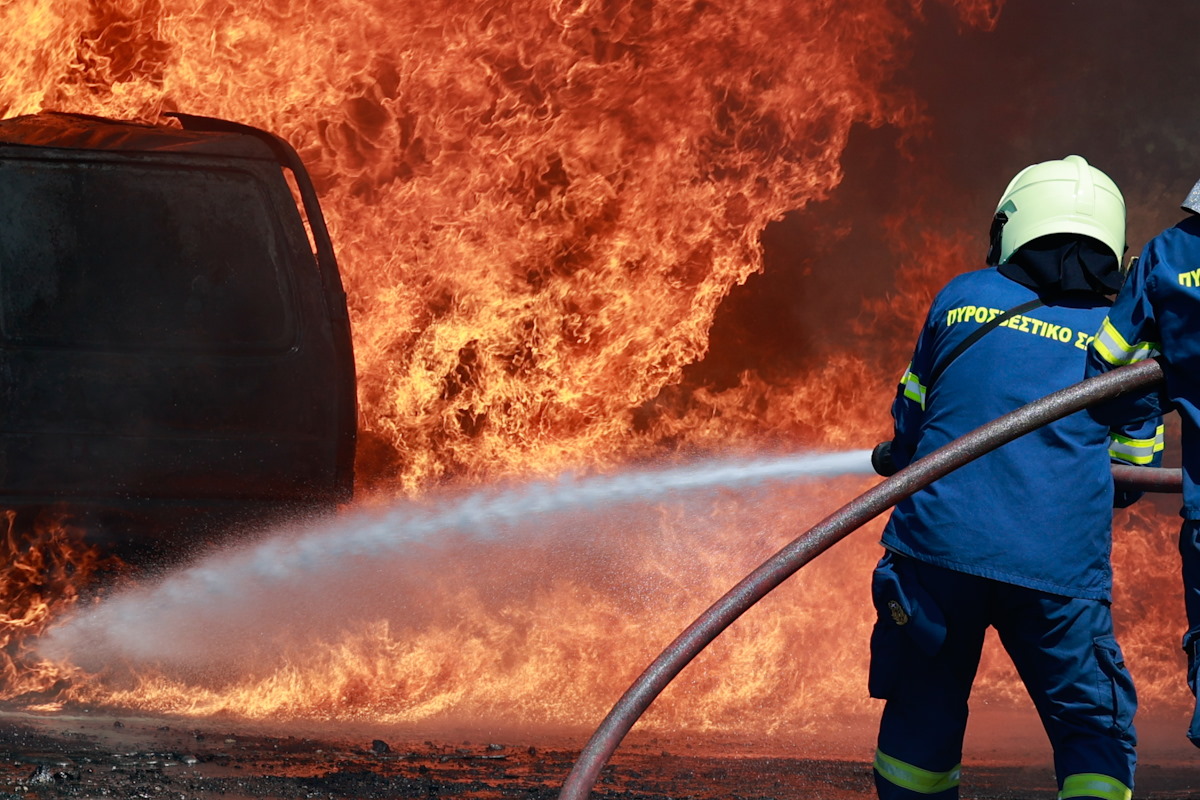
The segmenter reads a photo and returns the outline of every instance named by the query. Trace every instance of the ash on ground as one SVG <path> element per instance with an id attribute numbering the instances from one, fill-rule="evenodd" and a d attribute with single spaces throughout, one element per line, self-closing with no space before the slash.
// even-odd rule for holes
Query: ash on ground
<path id="1" fill-rule="evenodd" d="M 0 713 L 0 800 L 37 800 L 41 798 L 109 798 L 116 800 L 231 800 L 273 798 L 284 800 L 355 800 L 434 798 L 553 800 L 579 753 L 580 740 L 573 748 L 532 742 L 417 740 L 252 734 L 212 721 L 200 723 L 89 715 L 9 713 Z M 735 748 L 687 743 L 674 750 L 667 740 L 623 745 L 604 771 L 592 796 L 625 800 L 759 800 L 791 798 L 810 800 L 857 800 L 874 797 L 870 765 L 864 761 L 738 754 Z M 1055 786 L 1048 766 L 971 765 L 963 798 L 1053 798 Z M 1146 800 L 1200 797 L 1200 772 L 1191 764 L 1168 767 L 1151 766 L 1141 771 L 1137 796 Z"/>

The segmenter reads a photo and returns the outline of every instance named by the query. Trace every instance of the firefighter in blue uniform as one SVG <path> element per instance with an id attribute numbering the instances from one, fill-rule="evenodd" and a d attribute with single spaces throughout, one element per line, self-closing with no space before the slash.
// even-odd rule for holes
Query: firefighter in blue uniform
<path id="1" fill-rule="evenodd" d="M 885 552 L 873 575 L 872 592 L 878 616 L 871 640 L 870 693 L 885 700 L 874 767 L 880 798 L 957 798 L 969 697 L 987 627 L 994 627 L 1034 702 L 1053 749 L 1060 798 L 1128 799 L 1133 785 L 1136 696 L 1111 624 L 1111 507 L 1137 498 L 1114 496 L 1110 459 L 1145 465 L 1160 463 L 1163 433 L 1158 418 L 1112 430 L 1081 411 L 1027 435 L 955 471 L 897 505 L 881 537 Z M 1125 249 L 1125 207 L 1120 191 L 1109 177 L 1074 155 L 1029 166 L 1014 177 L 997 204 L 987 268 L 958 275 L 935 297 L 893 405 L 894 438 L 875 449 L 876 469 L 886 476 L 986 422 L 1080 380 L 1090 337 L 1099 327 L 1122 280 L 1120 261 Z"/>
<path id="2" fill-rule="evenodd" d="M 1161 355 L 1165 379 L 1165 404 L 1180 413 L 1183 463 L 1183 519 L 1179 541 L 1188 627 L 1182 640 L 1188 661 L 1187 679 L 1193 694 L 1197 694 L 1200 666 L 1200 183 L 1196 184 L 1181 207 L 1190 215 L 1148 242 L 1088 351 L 1087 375 L 1094 375 L 1125 364 Z M 1126 417 L 1142 413 L 1153 413 L 1154 395 L 1142 395 L 1095 410 L 1096 416 L 1106 420 L 1115 411 Z M 1200 748 L 1200 706 L 1196 708 L 1187 735 Z"/>

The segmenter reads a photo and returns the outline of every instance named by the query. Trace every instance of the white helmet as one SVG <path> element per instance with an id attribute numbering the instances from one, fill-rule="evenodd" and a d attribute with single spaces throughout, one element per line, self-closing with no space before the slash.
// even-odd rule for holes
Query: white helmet
<path id="1" fill-rule="evenodd" d="M 1122 261 L 1125 248 L 1125 204 L 1120 190 L 1106 174 L 1091 166 L 1080 155 L 1070 155 L 1063 159 L 1038 163 L 1025 168 L 1014 177 L 1003 194 L 996 208 L 997 220 L 1002 221 L 998 253 L 993 252 L 994 264 L 1004 264 L 1016 249 L 1036 238 L 1057 233 L 1082 234 L 1096 239 L 1113 252 L 1118 264 Z"/>

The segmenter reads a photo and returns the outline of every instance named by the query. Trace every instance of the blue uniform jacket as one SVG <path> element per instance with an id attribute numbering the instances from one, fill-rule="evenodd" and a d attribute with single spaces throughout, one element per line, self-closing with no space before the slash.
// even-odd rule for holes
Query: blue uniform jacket
<path id="1" fill-rule="evenodd" d="M 1181 512 L 1186 521 L 1179 540 L 1185 605 L 1189 627 L 1182 640 L 1188 659 L 1188 682 L 1195 695 L 1200 689 L 1200 489 L 1196 486 L 1200 476 L 1200 372 L 1200 218 L 1193 215 L 1149 241 L 1089 349 L 1086 372 L 1089 376 L 1162 353 L 1167 400 L 1180 413 L 1183 460 L 1183 502 Z M 1158 398 L 1154 392 L 1111 403 L 1098 410 L 1098 416 L 1143 414 Z M 1200 747 L 1200 705 L 1198 701 L 1188 734 L 1193 743 Z"/>
<path id="2" fill-rule="evenodd" d="M 1161 460 L 1162 427 L 1158 418 L 1111 431 L 1083 411 L 1019 438 L 948 475 L 897 505 L 883 533 L 883 546 L 914 558 L 966 573 L 1066 596 L 1104 600 L 1111 598 L 1111 524 L 1114 493 L 1109 457 L 1148 466 Z M 927 381 L 946 354 L 987 320 L 1036 297 L 1033 291 L 989 268 L 957 276 L 935 298 L 892 407 L 894 421 L 893 460 L 901 468 L 973 429 L 1019 407 L 1079 381 L 1090 340 L 1109 310 L 1109 302 L 1098 295 L 1037 308 L 1013 317 L 981 337 L 950 364 L 931 386 Z"/>
<path id="3" fill-rule="evenodd" d="M 1200 521 L 1200 421 L 1200 295 L 1200 217 L 1192 216 L 1148 242 L 1088 351 L 1087 372 L 1089 376 L 1165 352 L 1166 395 L 1180 414 L 1183 457 L 1183 518 Z M 1125 417 L 1152 413 L 1156 395 L 1150 393 L 1107 408 Z"/>

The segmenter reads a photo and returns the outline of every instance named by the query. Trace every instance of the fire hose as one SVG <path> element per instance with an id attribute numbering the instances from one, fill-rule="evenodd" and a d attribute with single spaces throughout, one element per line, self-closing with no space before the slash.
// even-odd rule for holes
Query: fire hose
<path id="1" fill-rule="evenodd" d="M 659 655 L 620 698 L 586 744 L 560 791 L 559 800 L 583 800 L 589 795 L 607 761 L 645 710 L 690 661 L 741 615 L 781 583 L 824 551 L 892 506 L 954 470 L 1031 431 L 1083 409 L 1134 390 L 1145 389 L 1163 380 L 1162 364 L 1151 358 L 1083 381 L 1042 398 L 979 427 L 913 463 L 846 504 L 784 547 L 744 578 L 704 612 Z M 1131 467 L 1114 469 L 1114 481 L 1123 488 L 1147 491 L 1180 491 L 1180 471 Z"/>

